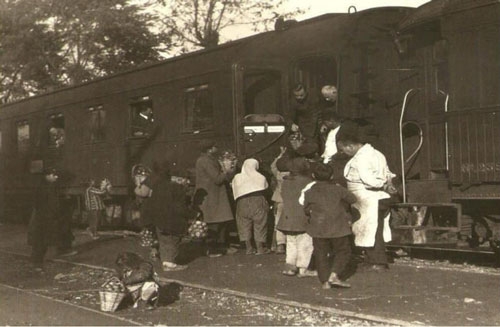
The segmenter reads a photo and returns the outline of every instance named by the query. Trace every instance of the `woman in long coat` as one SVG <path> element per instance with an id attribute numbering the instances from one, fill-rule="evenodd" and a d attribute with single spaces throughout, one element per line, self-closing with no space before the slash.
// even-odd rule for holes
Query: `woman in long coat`
<path id="1" fill-rule="evenodd" d="M 205 140 L 200 143 L 201 156 L 197 159 L 195 167 L 196 171 L 196 187 L 195 194 L 205 194 L 204 198 L 199 206 L 202 212 L 204 221 L 208 224 L 210 230 L 216 233 L 216 242 L 223 247 L 227 247 L 227 222 L 234 220 L 234 218 L 227 192 L 226 185 L 232 176 L 222 172 L 221 167 L 215 155 L 218 149 L 214 141 Z"/>

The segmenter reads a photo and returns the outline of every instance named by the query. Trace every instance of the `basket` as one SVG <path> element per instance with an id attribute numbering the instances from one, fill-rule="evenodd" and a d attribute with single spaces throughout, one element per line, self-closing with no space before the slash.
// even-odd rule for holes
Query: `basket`
<path id="1" fill-rule="evenodd" d="M 112 312 L 116 311 L 117 308 L 124 298 L 126 294 L 122 292 L 99 291 L 100 297 L 101 311 Z"/>

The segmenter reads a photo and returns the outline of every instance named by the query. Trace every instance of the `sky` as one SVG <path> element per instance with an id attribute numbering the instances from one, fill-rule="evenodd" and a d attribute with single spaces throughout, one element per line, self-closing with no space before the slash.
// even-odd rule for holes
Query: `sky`
<path id="1" fill-rule="evenodd" d="M 297 7 L 303 9 L 305 13 L 294 18 L 299 21 L 329 13 L 347 13 L 350 6 L 355 6 L 357 11 L 363 10 L 376 7 L 399 6 L 408 7 L 418 7 L 430 0 L 289 0 L 283 9 L 291 11 Z M 223 37 L 233 40 L 253 34 L 249 28 L 241 27 L 229 29 L 222 31 Z"/>

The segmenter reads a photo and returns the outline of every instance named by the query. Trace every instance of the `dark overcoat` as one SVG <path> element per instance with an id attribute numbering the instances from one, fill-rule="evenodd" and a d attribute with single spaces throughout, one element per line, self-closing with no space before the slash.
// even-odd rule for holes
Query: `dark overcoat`
<path id="1" fill-rule="evenodd" d="M 304 210 L 309 217 L 308 222 L 306 226 L 306 230 L 309 235 L 314 238 L 336 238 L 352 234 L 351 227 L 351 223 L 352 217 L 350 211 L 350 205 L 356 202 L 356 197 L 350 192 L 346 188 L 336 185 L 332 182 L 322 181 L 317 181 L 310 189 L 305 192 L 304 201 Z"/>
<path id="2" fill-rule="evenodd" d="M 204 221 L 207 223 L 217 223 L 229 221 L 234 219 L 226 187 L 228 176 L 222 172 L 220 165 L 216 158 L 208 154 L 204 153 L 197 159 L 195 167 L 196 171 L 196 192 L 206 194 L 206 195 L 199 207 L 203 213 Z"/>

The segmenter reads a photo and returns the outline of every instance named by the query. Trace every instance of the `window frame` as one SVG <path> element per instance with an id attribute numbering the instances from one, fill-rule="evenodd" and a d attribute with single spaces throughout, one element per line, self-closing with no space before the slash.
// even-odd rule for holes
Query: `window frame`
<path id="1" fill-rule="evenodd" d="M 106 141 L 106 111 L 102 103 L 97 105 L 89 106 L 85 109 L 88 114 L 88 131 L 87 139 L 89 143 L 100 143 Z M 97 113 L 97 124 L 93 124 L 95 120 L 93 118 L 95 113 Z M 100 137 L 96 137 L 95 135 L 101 135 Z M 100 114 L 103 113 L 103 115 Z"/>
<path id="2" fill-rule="evenodd" d="M 151 132 L 151 128 L 153 125 L 155 119 L 155 115 L 153 99 L 150 95 L 145 95 L 141 96 L 133 97 L 129 103 L 129 116 L 127 133 L 127 137 L 131 139 L 138 139 L 145 138 L 149 137 Z M 135 132 L 133 131 L 134 127 L 133 123 L 140 113 L 135 114 L 135 110 L 140 109 L 140 105 L 145 104 L 148 103 L 150 108 L 152 112 L 150 117 L 147 122 L 148 125 L 144 127 L 140 126 L 135 126 L 135 128 L 141 128 L 145 131 L 143 135 L 134 135 Z M 140 132 L 139 130 L 136 132 Z"/>
<path id="3" fill-rule="evenodd" d="M 31 148 L 31 124 L 29 120 L 27 119 L 23 119 L 21 120 L 15 121 L 16 132 L 15 136 L 16 140 L 16 152 L 19 154 L 25 154 L 29 152 Z M 25 148 L 20 148 L 20 136 L 19 131 L 20 133 L 19 127 L 22 125 L 27 126 L 28 136 L 26 141 L 24 142 L 26 143 Z"/>
<path id="4" fill-rule="evenodd" d="M 182 126 L 182 131 L 185 133 L 192 133 L 209 132 L 214 130 L 215 121 L 215 117 L 213 89 L 209 83 L 200 83 L 193 86 L 187 87 L 183 89 L 183 103 Z M 206 93 L 209 97 L 208 101 L 203 101 L 210 104 L 210 125 L 207 127 L 206 125 L 196 129 L 195 123 L 196 119 L 194 107 L 190 109 L 189 101 L 194 98 L 189 96 L 194 93 L 195 97 L 195 101 L 201 97 L 197 96 L 204 93 Z M 192 115 L 190 120 L 189 115 Z"/>
<path id="5" fill-rule="evenodd" d="M 64 146 L 66 139 L 66 121 L 65 116 L 62 112 L 59 112 L 55 113 L 49 114 L 47 118 L 49 121 L 47 125 L 47 146 L 50 148 L 55 148 L 59 147 Z M 62 118 L 63 125 L 62 129 L 63 133 L 63 142 L 59 145 L 58 146 L 57 141 L 51 142 L 52 139 L 50 129 L 56 126 L 54 126 L 55 119 L 60 119 L 58 118 Z M 57 128 L 61 129 L 61 127 L 55 127 Z"/>

